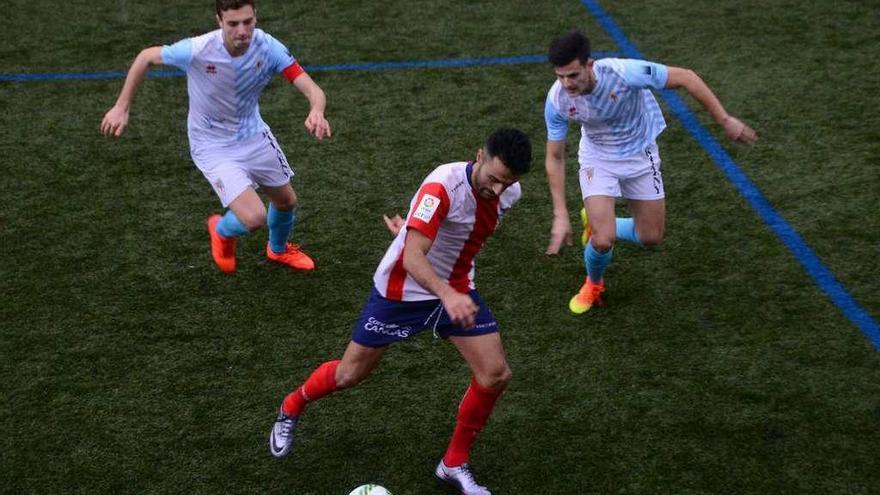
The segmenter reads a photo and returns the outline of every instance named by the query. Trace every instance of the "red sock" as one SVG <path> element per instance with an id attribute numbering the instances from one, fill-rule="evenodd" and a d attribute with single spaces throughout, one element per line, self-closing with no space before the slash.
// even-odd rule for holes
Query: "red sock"
<path id="1" fill-rule="evenodd" d="M 336 391 L 336 386 L 335 373 L 340 361 L 336 360 L 326 362 L 317 368 L 309 377 L 304 384 L 291 393 L 286 396 L 282 403 L 281 409 L 286 415 L 298 417 L 307 404 L 307 403 L 318 399 Z"/>
<path id="2" fill-rule="evenodd" d="M 463 397 L 458 411 L 456 426 L 451 440 L 443 460 L 446 465 L 450 467 L 458 466 L 468 461 L 470 449 L 478 434 L 486 423 L 493 410 L 496 400 L 503 393 L 503 389 L 497 390 L 486 388 L 478 384 L 474 377 Z"/>

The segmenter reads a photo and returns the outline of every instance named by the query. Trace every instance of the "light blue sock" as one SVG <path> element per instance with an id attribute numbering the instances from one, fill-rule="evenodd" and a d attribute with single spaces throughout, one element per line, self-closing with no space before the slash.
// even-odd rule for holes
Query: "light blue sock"
<path id="1" fill-rule="evenodd" d="M 227 210 L 226 214 L 221 219 L 218 223 L 216 229 L 217 233 L 226 238 L 243 236 L 248 233 L 247 229 L 239 220 L 232 210 Z"/>
<path id="2" fill-rule="evenodd" d="M 277 209 L 270 203 L 268 211 L 267 222 L 269 233 L 269 245 L 271 250 L 276 254 L 280 254 L 285 252 L 288 239 L 292 231 L 296 219 L 296 215 L 294 211 L 282 211 Z"/>
<path id="3" fill-rule="evenodd" d="M 634 221 L 632 218 L 616 218 L 616 238 L 620 239 L 640 245 L 642 245 L 641 241 L 639 240 Z"/>
<path id="4" fill-rule="evenodd" d="M 584 250 L 584 261 L 588 275 L 591 281 L 595 283 L 601 282 L 603 279 L 604 272 L 611 262 L 613 255 L 613 248 L 603 254 L 593 248 L 592 242 L 588 242 Z"/>

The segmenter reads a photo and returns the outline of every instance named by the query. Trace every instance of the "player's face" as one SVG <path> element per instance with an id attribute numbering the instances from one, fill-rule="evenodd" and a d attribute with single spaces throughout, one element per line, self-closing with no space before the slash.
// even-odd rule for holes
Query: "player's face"
<path id="1" fill-rule="evenodd" d="M 216 16 L 219 25 L 222 31 L 224 44 L 229 52 L 233 56 L 238 56 L 244 54 L 249 46 L 252 38 L 256 23 L 255 11 L 251 5 L 246 5 L 238 9 L 231 9 L 223 11 L 221 15 Z"/>
<path id="2" fill-rule="evenodd" d="M 567 93 L 572 96 L 590 93 L 595 86 L 595 77 L 592 69 L 593 63 L 593 59 L 589 59 L 585 62 L 580 62 L 577 58 L 566 65 L 553 68 L 558 79 Z"/>
<path id="3" fill-rule="evenodd" d="M 499 157 L 495 157 L 489 158 L 482 148 L 478 153 L 473 172 L 472 181 L 476 190 L 481 198 L 490 200 L 498 198 L 508 187 L 518 181 L 519 177 L 513 174 L 503 163 Z"/>

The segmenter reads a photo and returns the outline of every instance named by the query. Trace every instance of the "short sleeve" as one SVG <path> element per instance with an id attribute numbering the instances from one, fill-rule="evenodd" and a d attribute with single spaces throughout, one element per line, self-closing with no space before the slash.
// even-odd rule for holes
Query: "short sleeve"
<path id="1" fill-rule="evenodd" d="M 544 113 L 547 130 L 547 139 L 553 141 L 561 141 L 566 139 L 569 124 L 567 118 L 561 115 L 551 100 L 550 96 L 548 96 L 545 105 Z"/>
<path id="2" fill-rule="evenodd" d="M 192 38 L 188 38 L 179 41 L 171 45 L 166 45 L 161 48 L 161 56 L 163 64 L 174 66 L 186 72 L 192 60 L 192 51 L 193 43 Z"/>
<path id="3" fill-rule="evenodd" d="M 279 41 L 270 35 L 266 35 L 268 43 L 267 55 L 270 66 L 276 73 L 282 72 L 296 62 L 295 58 L 285 46 Z"/>
<path id="4" fill-rule="evenodd" d="M 286 47 L 279 41 L 267 33 L 268 47 L 267 54 L 271 68 L 276 72 L 282 74 L 285 79 L 291 82 L 304 73 L 303 69 Z"/>
<path id="5" fill-rule="evenodd" d="M 450 208 L 450 199 L 442 183 L 430 182 L 422 185 L 417 194 L 407 222 L 407 228 L 417 230 L 431 239 L 435 239 L 441 223 L 446 217 Z"/>
<path id="6" fill-rule="evenodd" d="M 642 60 L 625 59 L 620 61 L 623 67 L 623 77 L 629 85 L 640 89 L 647 88 L 663 89 L 666 84 L 668 76 L 668 70 L 666 65 L 659 64 Z"/>

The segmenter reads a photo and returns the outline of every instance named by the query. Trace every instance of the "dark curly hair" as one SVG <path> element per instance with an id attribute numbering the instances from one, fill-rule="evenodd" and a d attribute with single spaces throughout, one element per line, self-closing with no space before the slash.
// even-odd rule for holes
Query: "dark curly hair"
<path id="1" fill-rule="evenodd" d="M 503 164 L 514 174 L 518 176 L 526 174 L 529 171 L 532 159 L 531 143 L 527 135 L 518 129 L 508 128 L 499 128 L 492 133 L 487 139 L 485 147 L 487 154 L 491 157 L 499 157 Z"/>

